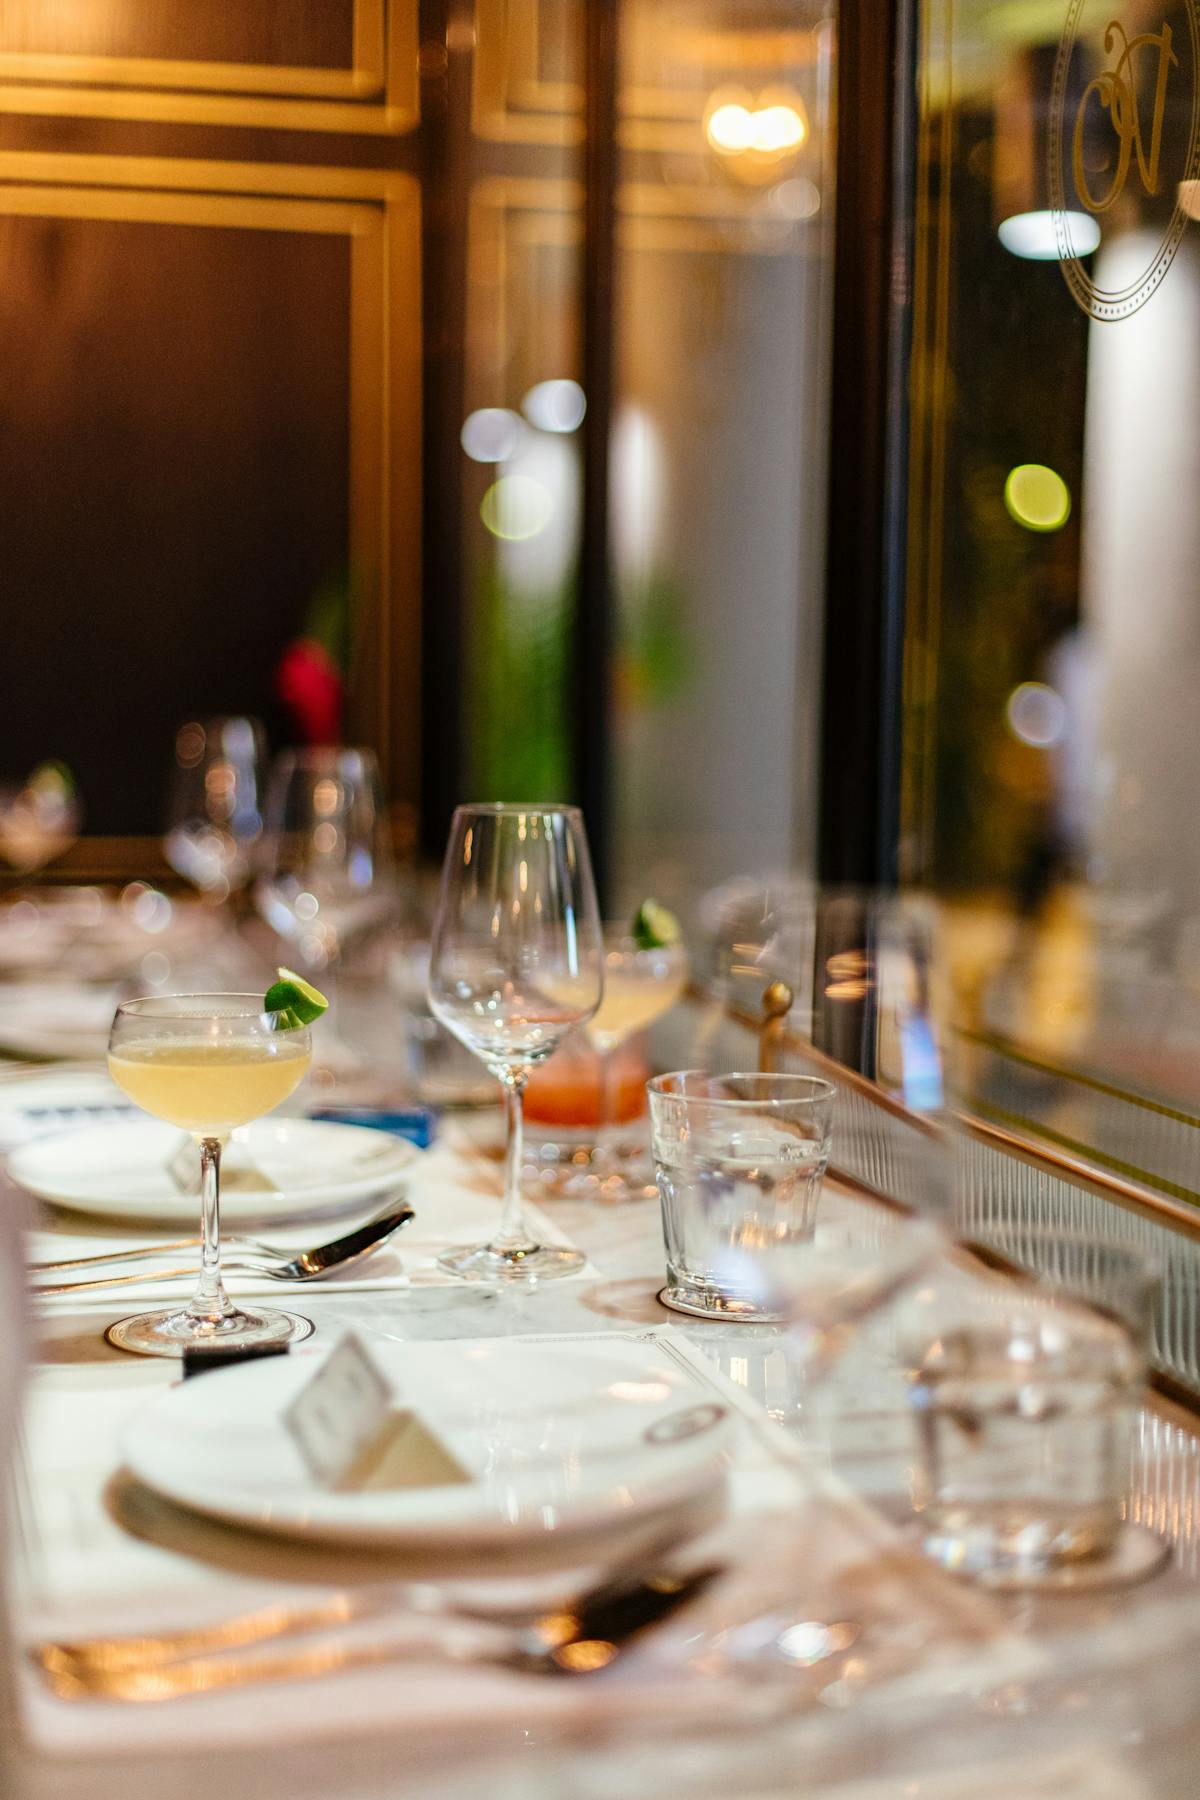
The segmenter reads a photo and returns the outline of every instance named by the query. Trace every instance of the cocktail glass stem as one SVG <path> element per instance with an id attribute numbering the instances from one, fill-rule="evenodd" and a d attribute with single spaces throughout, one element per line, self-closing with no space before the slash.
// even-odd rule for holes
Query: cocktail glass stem
<path id="1" fill-rule="evenodd" d="M 598 1126 L 592 1161 L 592 1171 L 601 1182 L 617 1172 L 616 1137 L 617 1124 L 616 1115 L 615 1050 L 610 1048 L 599 1055 Z"/>
<path id="2" fill-rule="evenodd" d="M 224 1289 L 220 1269 L 219 1220 L 219 1198 L 221 1139 L 201 1138 L 201 1210 L 202 1244 L 200 1278 L 187 1310 L 192 1318 L 217 1323 L 231 1315 L 234 1309 Z"/>
<path id="3" fill-rule="evenodd" d="M 527 1228 L 521 1189 L 523 1158 L 523 1092 L 529 1075 L 525 1069 L 499 1071 L 505 1099 L 506 1127 L 505 1188 L 500 1226 L 490 1248 L 501 1254 L 527 1254 L 537 1247 Z"/>

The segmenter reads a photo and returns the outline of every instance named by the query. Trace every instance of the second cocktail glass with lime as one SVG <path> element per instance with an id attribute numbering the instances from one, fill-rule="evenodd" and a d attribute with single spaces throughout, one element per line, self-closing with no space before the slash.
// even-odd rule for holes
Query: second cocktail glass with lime
<path id="1" fill-rule="evenodd" d="M 665 1014 L 681 998 L 688 980 L 688 963 L 673 917 L 650 904 L 640 910 L 632 928 L 615 924 L 604 927 L 604 990 L 600 1007 L 584 1028 L 599 1063 L 597 1136 L 586 1169 L 573 1171 L 566 1184 L 568 1194 L 615 1203 L 656 1195 L 654 1176 L 647 1157 L 623 1144 L 616 1093 L 615 1060 L 622 1046 Z M 666 941 L 658 941 L 645 921 L 648 913 L 667 922 Z"/>

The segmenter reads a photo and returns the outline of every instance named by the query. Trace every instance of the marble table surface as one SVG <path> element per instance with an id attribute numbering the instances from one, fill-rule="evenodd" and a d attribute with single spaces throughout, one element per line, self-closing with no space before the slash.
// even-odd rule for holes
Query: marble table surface
<path id="1" fill-rule="evenodd" d="M 1175 1567 L 1144 1589 L 1067 1603 L 1012 1601 L 1013 1628 L 1048 1637 L 1084 1626 L 1123 1642 L 1119 1674 L 1067 1669 L 1043 1691 L 992 1696 L 986 1709 L 967 1707 L 931 1743 L 850 1712 L 681 1740 L 670 1732 L 553 1731 L 535 1739 L 516 1719 L 506 1731 L 462 1732 L 453 1743 L 408 1732 L 400 1743 L 384 1729 L 368 1741 L 270 1750 L 247 1761 L 214 1744 L 209 1755 L 73 1765 L 12 1749 L 4 1800 L 113 1800 L 128 1793 L 172 1800 L 217 1793 L 239 1800 L 393 1800 L 418 1793 L 427 1800 L 634 1800 L 639 1796 L 742 1794 L 751 1800 L 802 1793 L 871 1800 L 903 1795 L 945 1800 L 1065 1789 L 1076 1795 L 1169 1800 L 1189 1793 L 1200 1737 L 1192 1659 L 1166 1653 L 1154 1627 L 1155 1605 L 1191 1584 L 1197 1563 L 1197 1445 L 1184 1416 L 1146 1414 L 1130 1489 L 1130 1510 L 1176 1537 Z M 822 1389 L 806 1393 L 789 1367 L 776 1329 L 688 1320 L 668 1313 L 656 1297 L 664 1275 L 658 1208 L 647 1201 L 619 1208 L 565 1200 L 553 1202 L 554 1216 L 600 1271 L 595 1280 L 548 1283 L 535 1290 L 436 1287 L 344 1295 L 316 1291 L 306 1307 L 322 1335 L 352 1326 L 364 1335 L 400 1340 L 594 1331 L 670 1323 L 823 1455 L 844 1479 L 899 1521 L 907 1515 L 913 1443 L 885 1318 L 865 1333 Z M 134 1380 L 145 1365 L 108 1348 L 100 1335 L 103 1319 L 90 1309 L 56 1311 L 38 1321 L 37 1357 L 55 1366 L 106 1364 L 117 1383 Z M 1111 1745 L 1115 1706 L 1121 1786 L 1113 1786 L 1114 1758 L 1091 1753 L 1089 1720 L 1104 1720 Z M 1016 1757 L 1000 1785 L 967 1771 Z"/>

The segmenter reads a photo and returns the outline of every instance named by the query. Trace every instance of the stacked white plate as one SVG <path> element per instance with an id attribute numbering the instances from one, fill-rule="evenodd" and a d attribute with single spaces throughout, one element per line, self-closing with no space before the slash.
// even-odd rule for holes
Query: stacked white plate
<path id="1" fill-rule="evenodd" d="M 391 1389 L 395 1407 L 412 1413 L 460 1471 L 454 1480 L 344 1492 L 321 1485 L 311 1473 L 284 1416 L 319 1364 L 314 1356 L 295 1355 L 213 1373 L 170 1389 L 132 1424 L 121 1443 L 126 1466 L 141 1482 L 179 1505 L 244 1526 L 292 1539 L 403 1550 L 498 1550 L 552 1538 L 572 1547 L 596 1532 L 612 1533 L 681 1508 L 720 1490 L 734 1422 L 731 1413 L 653 1341 L 615 1338 L 611 1343 L 576 1339 L 371 1343 L 371 1354 Z"/>

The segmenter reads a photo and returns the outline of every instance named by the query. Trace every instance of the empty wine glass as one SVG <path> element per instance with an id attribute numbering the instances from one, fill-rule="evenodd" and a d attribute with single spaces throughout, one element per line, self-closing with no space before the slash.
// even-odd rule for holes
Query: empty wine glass
<path id="1" fill-rule="evenodd" d="M 176 733 L 164 852 L 172 867 L 209 899 L 218 903 L 246 884 L 251 874 L 253 849 L 262 832 L 262 788 L 265 747 L 263 728 L 254 718 L 236 716 L 187 721 Z"/>
<path id="2" fill-rule="evenodd" d="M 387 918 L 391 906 L 390 857 L 377 763 L 372 751 L 363 748 L 319 747 L 281 753 L 274 763 L 268 787 L 264 841 L 254 898 L 264 918 L 283 937 L 292 941 L 305 968 L 318 973 L 339 961 L 351 937 Z"/>
<path id="3" fill-rule="evenodd" d="M 476 805 L 457 808 L 452 823 L 432 939 L 428 1000 L 435 1016 L 479 1057 L 502 1084 L 508 1117 L 504 1205 L 499 1230 L 487 1246 L 450 1251 L 438 1260 L 449 1272 L 473 1280 L 527 1280 L 568 1275 L 585 1261 L 579 1251 L 538 1243 L 529 1228 L 521 1199 L 522 1095 L 530 1070 L 553 1054 L 568 1031 L 595 1015 L 603 990 L 603 944 L 583 818 L 576 807 Z"/>

